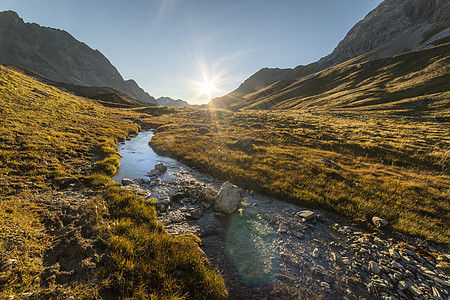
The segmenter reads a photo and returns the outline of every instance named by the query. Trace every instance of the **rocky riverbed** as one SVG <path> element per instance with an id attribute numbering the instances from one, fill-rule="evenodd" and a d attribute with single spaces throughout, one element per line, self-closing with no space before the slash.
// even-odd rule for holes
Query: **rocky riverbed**
<path id="1" fill-rule="evenodd" d="M 174 161 L 167 169 L 150 172 L 151 177 L 123 181 L 124 187 L 148 198 L 156 198 L 158 202 L 158 219 L 165 224 L 166 230 L 172 234 L 194 233 L 204 241 L 202 248 L 213 266 L 219 270 L 225 278 L 231 299 L 271 299 L 275 298 L 292 299 L 296 298 L 343 299 L 448 299 L 450 295 L 450 255 L 446 249 L 436 249 L 417 238 L 406 237 L 394 232 L 387 234 L 372 223 L 345 219 L 326 212 L 301 207 L 248 191 L 243 191 L 243 205 L 232 214 L 225 214 L 214 211 L 214 205 L 205 192 L 207 187 L 217 190 L 224 183 Z"/>

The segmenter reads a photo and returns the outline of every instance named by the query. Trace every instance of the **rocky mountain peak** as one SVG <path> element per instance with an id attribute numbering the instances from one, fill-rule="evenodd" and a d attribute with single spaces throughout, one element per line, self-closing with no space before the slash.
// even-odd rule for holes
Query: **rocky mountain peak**
<path id="1" fill-rule="evenodd" d="M 331 54 L 323 58 L 319 62 L 319 68 L 322 69 L 372 51 L 377 51 L 379 52 L 367 58 L 370 59 L 387 57 L 409 51 L 418 50 L 422 49 L 428 46 L 432 41 L 437 39 L 440 34 L 449 36 L 450 16 L 450 4 L 448 0 L 385 0 L 376 8 L 369 13 L 363 20 L 359 22 L 349 31 L 345 37 L 337 46 Z"/>
<path id="2" fill-rule="evenodd" d="M 47 77 L 53 81 L 82 86 L 110 87 L 124 94 L 129 97 L 145 103 L 158 104 L 156 100 L 139 86 L 133 79 L 125 81 L 119 72 L 101 52 L 93 49 L 84 43 L 77 40 L 66 31 L 42 26 L 34 23 L 25 23 L 15 11 L 2 11 L 0 15 L 0 64 L 21 66 Z"/>
<path id="3" fill-rule="evenodd" d="M 265 95 L 268 87 L 277 82 L 292 80 L 297 80 L 343 62 L 357 57 L 360 62 L 390 57 L 412 51 L 421 50 L 450 41 L 450 1 L 446 0 L 385 0 L 352 28 L 331 54 L 322 58 L 318 61 L 305 66 L 298 66 L 293 69 L 261 69 L 246 80 L 234 91 L 222 97 L 213 99 L 210 105 L 218 107 L 228 107 L 232 104 L 251 98 L 256 101 L 260 95 Z M 257 95 L 253 94 L 258 91 Z"/>

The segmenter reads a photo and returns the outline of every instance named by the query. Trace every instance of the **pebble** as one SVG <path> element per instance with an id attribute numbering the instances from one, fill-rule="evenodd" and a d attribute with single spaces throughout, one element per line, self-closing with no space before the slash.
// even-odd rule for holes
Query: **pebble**
<path id="1" fill-rule="evenodd" d="M 433 296 L 435 299 L 442 299 L 442 297 L 438 289 L 434 286 L 432 286 L 432 290 Z"/>
<path id="2" fill-rule="evenodd" d="M 388 222 L 385 220 L 379 217 L 376 217 L 376 216 L 372 218 L 372 221 L 374 225 L 378 228 L 382 228 L 388 225 Z"/>
<path id="3" fill-rule="evenodd" d="M 329 283 L 325 282 L 321 282 L 321 285 L 324 289 L 329 290 L 331 287 Z"/>
<path id="4" fill-rule="evenodd" d="M 440 261 L 436 266 L 436 268 L 440 270 L 445 273 L 445 274 L 450 275 L 450 263 L 449 263 L 445 261 Z"/>
<path id="5" fill-rule="evenodd" d="M 315 217 L 315 213 L 309 210 L 304 210 L 297 213 L 297 215 L 298 217 L 303 218 L 306 220 L 310 220 L 314 218 Z"/>
<path id="6" fill-rule="evenodd" d="M 402 265 L 395 261 L 394 260 L 391 264 L 393 268 L 401 270 L 405 268 L 402 266 Z"/>
<path id="7" fill-rule="evenodd" d="M 389 255 L 393 258 L 395 259 L 399 259 L 400 257 L 399 253 L 396 250 L 392 248 L 391 248 L 387 251 L 389 251 Z"/>
<path id="8" fill-rule="evenodd" d="M 368 268 L 372 273 L 379 274 L 380 272 L 380 268 L 378 264 L 374 261 L 370 261 L 368 267 Z"/>
<path id="9" fill-rule="evenodd" d="M 319 249 L 317 248 L 315 248 L 312 253 L 312 255 L 314 258 L 318 258 L 320 254 L 319 251 Z"/>

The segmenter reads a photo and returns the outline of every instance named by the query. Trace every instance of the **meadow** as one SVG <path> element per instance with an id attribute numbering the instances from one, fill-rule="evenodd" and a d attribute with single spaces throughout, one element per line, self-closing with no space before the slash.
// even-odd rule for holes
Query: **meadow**
<path id="1" fill-rule="evenodd" d="M 162 124 L 150 143 L 157 152 L 175 157 L 200 170 L 230 181 L 247 189 L 271 195 L 279 199 L 310 207 L 320 207 L 368 224 L 374 215 L 387 219 L 391 229 L 418 236 L 428 241 L 450 244 L 449 226 L 450 222 L 450 137 L 448 124 L 429 119 L 364 112 L 348 112 L 318 113 L 307 110 L 273 111 L 233 111 L 217 109 L 184 109 L 154 118 L 152 122 Z"/>
<path id="2" fill-rule="evenodd" d="M 184 299 L 196 296 L 211 299 L 224 299 L 227 295 L 223 279 L 216 271 L 211 269 L 208 261 L 198 249 L 200 240 L 192 236 L 170 236 L 156 219 L 154 200 L 148 201 L 118 187 L 110 179 L 117 171 L 120 156 L 117 151 L 116 143 L 137 134 L 140 129 L 135 123 L 144 115 L 136 112 L 102 106 L 97 101 L 76 96 L 40 82 L 0 65 L 0 298 L 24 295 L 45 299 L 67 295 L 80 299 L 101 298 L 105 295 L 144 299 Z M 98 262 L 96 280 L 85 282 L 70 282 L 66 284 L 45 286 L 41 281 L 42 275 L 46 268 L 43 264 L 44 257 L 62 238 L 44 220 L 51 213 L 41 200 L 56 191 L 64 191 L 69 185 L 91 190 L 94 194 L 79 211 L 80 215 L 87 211 L 91 228 L 107 245 L 106 259 Z M 51 199 L 45 203 L 57 210 L 61 204 Z"/>

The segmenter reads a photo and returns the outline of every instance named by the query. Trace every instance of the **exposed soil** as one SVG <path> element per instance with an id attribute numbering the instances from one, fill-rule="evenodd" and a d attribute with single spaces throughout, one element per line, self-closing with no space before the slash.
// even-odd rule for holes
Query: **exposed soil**
<path id="1" fill-rule="evenodd" d="M 101 232 L 94 220 L 96 215 L 106 213 L 106 208 L 93 200 L 97 192 L 88 188 L 72 184 L 71 186 L 62 190 L 52 190 L 34 194 L 32 201 L 36 202 L 41 208 L 41 217 L 47 233 L 53 238 L 44 252 L 42 265 L 44 269 L 40 277 L 40 287 L 39 292 L 30 291 L 22 298 L 39 299 L 74 299 L 74 297 L 94 297 L 99 287 L 95 275 L 99 263 L 105 255 L 106 245 L 101 238 Z M 74 295 L 74 289 L 78 289 L 77 295 Z"/>

